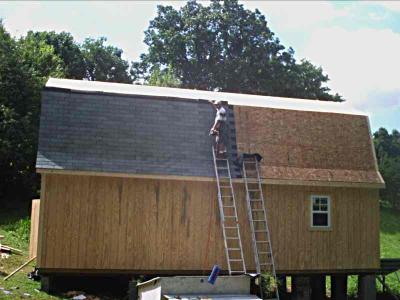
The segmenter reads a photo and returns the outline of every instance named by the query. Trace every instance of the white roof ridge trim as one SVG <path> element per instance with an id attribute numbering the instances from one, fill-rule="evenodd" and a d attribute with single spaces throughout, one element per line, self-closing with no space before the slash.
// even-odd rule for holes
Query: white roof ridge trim
<path id="1" fill-rule="evenodd" d="M 53 88 L 68 89 L 77 91 L 98 92 L 131 95 L 136 95 L 184 99 L 201 100 L 215 100 L 226 101 L 232 105 L 237 105 L 255 107 L 261 107 L 292 110 L 335 113 L 345 114 L 360 115 L 367 116 L 367 113 L 356 109 L 346 102 L 337 102 L 316 100 L 267 96 L 208 91 L 187 89 L 150 86 L 93 81 L 64 79 L 50 78 L 46 84 L 46 88 Z"/>

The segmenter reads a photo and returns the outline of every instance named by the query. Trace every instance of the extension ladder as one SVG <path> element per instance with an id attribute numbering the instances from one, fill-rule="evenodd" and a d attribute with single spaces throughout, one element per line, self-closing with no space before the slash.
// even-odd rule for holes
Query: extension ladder
<path id="1" fill-rule="evenodd" d="M 266 273 L 273 277 L 275 287 L 276 299 L 279 300 L 276 272 L 272 249 L 269 229 L 268 227 L 267 216 L 261 182 L 259 167 L 259 163 L 256 156 L 255 155 L 243 159 L 242 169 L 244 182 L 245 184 L 248 215 L 252 236 L 252 241 L 257 273 Z"/>
<path id="2" fill-rule="evenodd" d="M 235 197 L 233 188 L 230 168 L 229 163 L 229 159 L 217 157 L 214 147 L 212 147 L 214 166 L 216 177 L 218 192 L 218 202 L 220 215 L 221 225 L 223 233 L 225 251 L 229 273 L 230 275 L 239 274 L 245 274 L 246 270 L 240 233 Z"/>

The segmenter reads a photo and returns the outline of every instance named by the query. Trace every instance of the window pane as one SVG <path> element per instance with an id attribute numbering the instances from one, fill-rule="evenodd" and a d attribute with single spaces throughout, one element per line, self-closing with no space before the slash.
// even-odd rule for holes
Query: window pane
<path id="1" fill-rule="evenodd" d="M 315 204 L 319 205 L 320 203 L 320 198 L 316 197 L 315 199 L 314 197 L 314 204 Z"/>
<path id="2" fill-rule="evenodd" d="M 328 226 L 328 214 L 324 213 L 313 213 L 313 226 Z"/>
<path id="3" fill-rule="evenodd" d="M 322 198 L 321 199 L 320 198 L 321 204 L 325 204 L 326 206 L 327 202 L 327 198 Z"/>
<path id="4" fill-rule="evenodd" d="M 328 211 L 328 206 L 323 204 L 322 204 L 320 208 L 321 211 Z"/>

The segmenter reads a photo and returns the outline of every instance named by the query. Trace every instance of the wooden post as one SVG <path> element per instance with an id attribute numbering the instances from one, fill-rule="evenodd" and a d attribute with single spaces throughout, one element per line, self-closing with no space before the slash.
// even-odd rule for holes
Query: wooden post
<path id="1" fill-rule="evenodd" d="M 345 274 L 337 274 L 331 276 L 331 299 L 338 300 L 346 300 L 347 298 L 347 275 Z"/>
<path id="2" fill-rule="evenodd" d="M 321 274 L 316 274 L 311 276 L 311 299 L 314 300 L 324 300 L 326 297 L 326 279 L 325 275 Z"/>
<path id="3" fill-rule="evenodd" d="M 293 287 L 292 294 L 292 299 L 297 300 L 308 300 L 311 298 L 310 277 L 306 276 L 292 276 L 292 289 Z"/>
<path id="4" fill-rule="evenodd" d="M 374 274 L 369 274 L 367 275 L 359 275 L 358 280 L 358 299 L 363 300 L 375 300 L 376 298 L 376 279 Z"/>
<path id="5" fill-rule="evenodd" d="M 37 255 L 38 238 L 39 224 L 40 201 L 40 200 L 41 199 L 34 199 L 36 200 L 32 200 L 31 217 L 30 239 L 29 250 L 29 258 L 36 257 Z"/>

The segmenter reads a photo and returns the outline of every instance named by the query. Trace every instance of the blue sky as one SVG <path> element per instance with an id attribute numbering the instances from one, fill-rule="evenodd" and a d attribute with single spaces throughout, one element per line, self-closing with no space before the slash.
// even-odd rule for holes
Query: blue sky
<path id="1" fill-rule="evenodd" d="M 285 46 L 292 46 L 296 52 L 296 59 L 304 58 L 323 68 L 330 78 L 329 87 L 343 96 L 354 106 L 369 113 L 373 130 L 383 127 L 400 129 L 400 2 L 394 1 L 367 2 L 333 1 L 279 1 L 242 1 L 246 8 L 253 10 L 257 7 L 267 18 L 269 26 Z M 71 2 L 51 1 L 35 2 L 31 1 L 15 2 L 0 1 L 0 15 L 8 31 L 15 36 L 25 35 L 28 30 L 50 30 L 71 32 L 78 42 L 82 42 L 85 37 L 107 37 L 110 44 L 120 47 L 124 50 L 124 57 L 130 61 L 138 60 L 139 54 L 147 50 L 143 41 L 144 31 L 148 26 L 150 20 L 155 17 L 157 4 L 168 4 L 178 8 L 186 2 L 182 1 L 87 2 L 79 1 Z"/>

